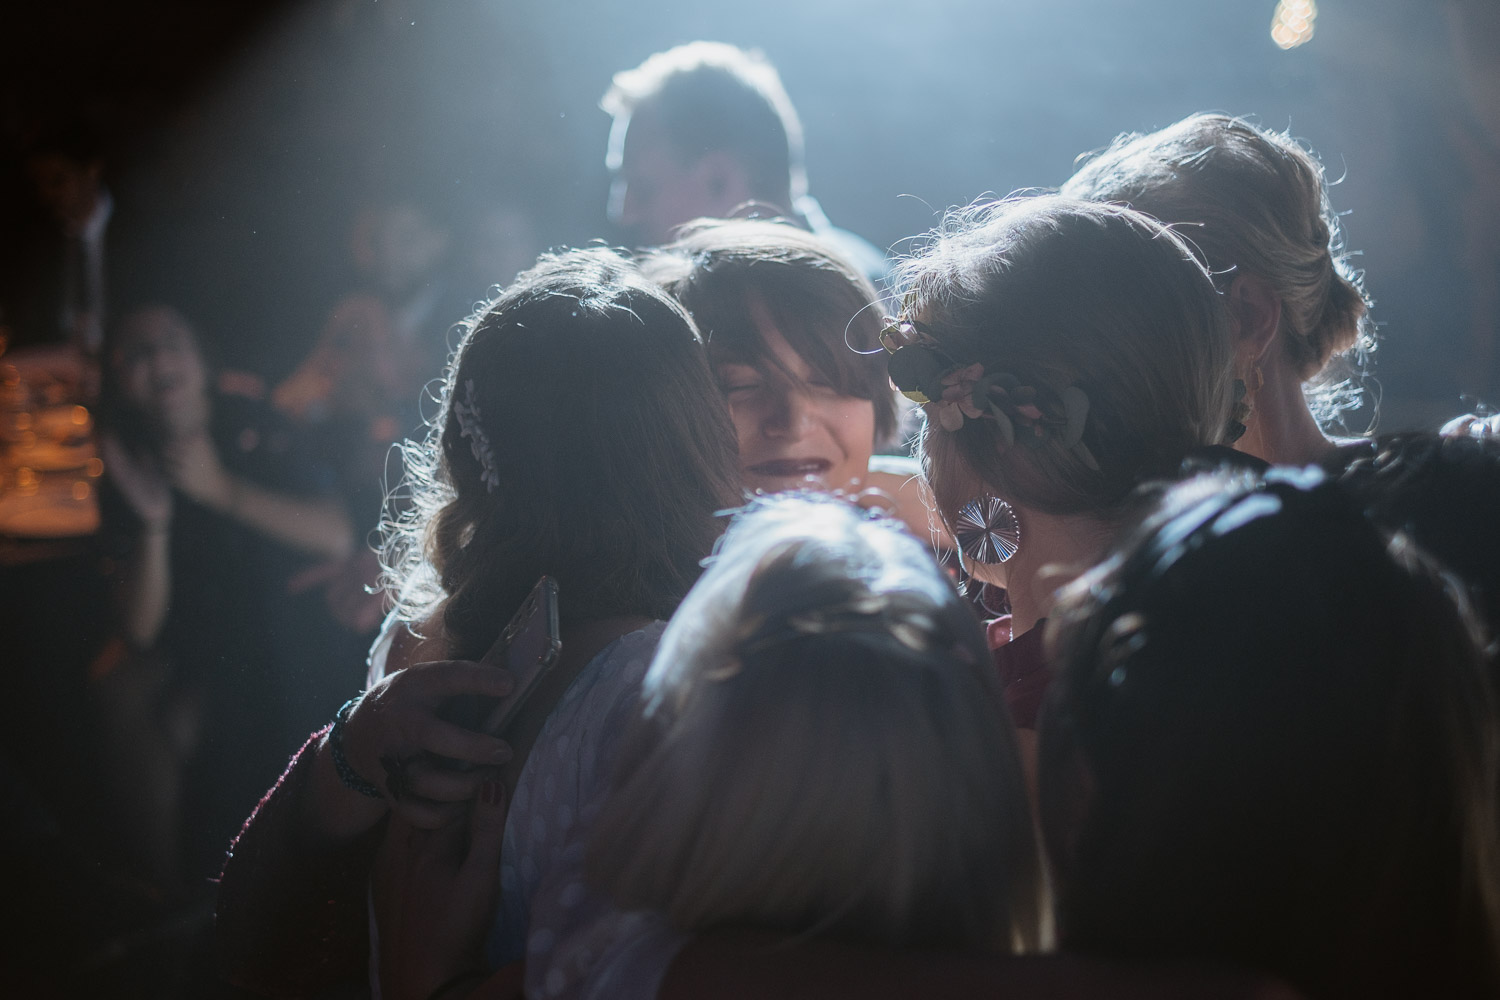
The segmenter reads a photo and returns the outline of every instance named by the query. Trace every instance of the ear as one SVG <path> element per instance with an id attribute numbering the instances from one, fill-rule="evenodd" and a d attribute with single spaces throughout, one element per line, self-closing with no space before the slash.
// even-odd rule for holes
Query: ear
<path id="1" fill-rule="evenodd" d="M 704 192 L 712 199 L 719 216 L 727 216 L 737 206 L 753 199 L 750 189 L 748 175 L 743 165 L 729 151 L 719 150 L 706 153 L 694 167 L 694 171 Z"/>
<path id="2" fill-rule="evenodd" d="M 1260 362 L 1269 351 L 1279 329 L 1282 306 L 1282 301 L 1267 280 L 1257 275 L 1242 274 L 1233 279 L 1226 296 L 1232 322 L 1235 353 L 1239 358 L 1252 364 Z"/>

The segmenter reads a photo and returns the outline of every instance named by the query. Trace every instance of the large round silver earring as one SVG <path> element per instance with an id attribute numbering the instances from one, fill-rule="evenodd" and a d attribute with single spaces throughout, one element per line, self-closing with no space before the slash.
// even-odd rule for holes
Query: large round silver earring
<path id="1" fill-rule="evenodd" d="M 1014 510 L 1007 501 L 991 496 L 983 496 L 969 502 L 959 511 L 955 528 L 955 538 L 965 557 L 976 563 L 986 564 L 1003 563 L 1014 557 L 1020 545 L 1020 529 Z"/>

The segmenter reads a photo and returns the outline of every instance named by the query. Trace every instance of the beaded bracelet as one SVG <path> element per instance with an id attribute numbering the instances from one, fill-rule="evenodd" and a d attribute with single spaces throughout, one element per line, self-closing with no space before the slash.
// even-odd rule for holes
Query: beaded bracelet
<path id="1" fill-rule="evenodd" d="M 348 718 L 363 697 L 362 693 L 349 700 L 339 709 L 329 733 L 328 742 L 331 756 L 339 779 L 348 788 L 365 796 L 380 799 L 385 798 L 379 789 L 356 772 L 345 756 L 342 741 L 342 730 Z"/>

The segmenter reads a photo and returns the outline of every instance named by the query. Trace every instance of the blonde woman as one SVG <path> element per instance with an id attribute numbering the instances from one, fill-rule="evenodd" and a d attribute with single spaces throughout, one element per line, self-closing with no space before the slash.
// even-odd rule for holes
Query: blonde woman
<path id="1" fill-rule="evenodd" d="M 1239 382 L 1234 447 L 1272 463 L 1297 465 L 1335 461 L 1339 445 L 1356 443 L 1326 434 L 1323 428 L 1359 401 L 1359 390 L 1346 379 L 1355 371 L 1347 362 L 1374 348 L 1361 276 L 1349 262 L 1321 162 L 1292 138 L 1224 114 L 1196 114 L 1155 133 L 1121 135 L 1109 148 L 1091 157 L 1060 189 L 1067 197 L 1129 205 L 1170 225 L 1203 254 L 1229 309 L 1233 327 L 1236 378 Z"/>
<path id="2" fill-rule="evenodd" d="M 948 947 L 1003 954 L 1043 949 L 1050 936 L 1048 896 L 1013 735 L 978 624 L 932 557 L 896 522 L 816 493 L 765 498 L 737 516 L 720 551 L 669 626 L 644 682 L 644 707 L 622 744 L 620 779 L 593 829 L 590 874 L 625 910 L 654 909 L 683 935 L 735 924 L 890 947 Z"/>

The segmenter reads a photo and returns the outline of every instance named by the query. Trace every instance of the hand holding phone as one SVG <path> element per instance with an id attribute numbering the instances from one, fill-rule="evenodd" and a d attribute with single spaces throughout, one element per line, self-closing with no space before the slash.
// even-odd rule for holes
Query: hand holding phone
<path id="1" fill-rule="evenodd" d="M 480 661 L 504 667 L 513 675 L 515 685 L 511 694 L 499 700 L 481 722 L 478 730 L 490 735 L 503 736 L 537 686 L 558 661 L 561 649 L 558 616 L 557 583 L 549 577 L 542 576 L 496 642 Z"/>
<path id="2" fill-rule="evenodd" d="M 510 694 L 500 699 L 462 696 L 451 699 L 438 713 L 443 719 L 476 731 L 503 737 L 532 693 L 558 660 L 561 648 L 558 620 L 558 590 L 556 582 L 544 575 L 533 588 L 497 639 L 479 662 L 508 670 L 513 675 L 514 685 Z"/>

